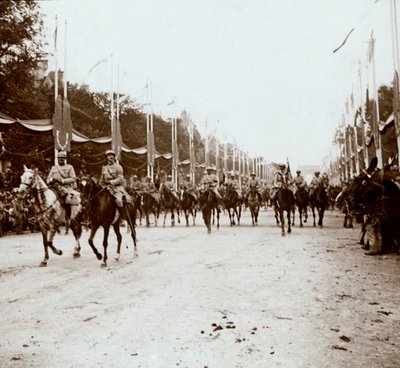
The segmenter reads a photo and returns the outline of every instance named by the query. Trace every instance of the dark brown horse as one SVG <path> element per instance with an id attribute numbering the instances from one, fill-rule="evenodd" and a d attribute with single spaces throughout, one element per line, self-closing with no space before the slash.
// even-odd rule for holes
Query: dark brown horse
<path id="1" fill-rule="evenodd" d="M 303 222 L 307 222 L 308 216 L 308 211 L 307 213 L 309 202 L 309 196 L 306 188 L 302 187 L 298 187 L 295 196 L 295 201 L 298 209 L 299 215 L 300 228 L 301 227 L 303 227 Z M 304 220 L 303 219 L 303 215 L 304 216 Z"/>
<path id="2" fill-rule="evenodd" d="M 365 170 L 350 183 L 343 192 L 342 195 L 346 197 L 348 204 L 355 214 L 361 213 L 368 216 L 369 215 L 379 219 L 380 226 L 380 230 L 382 237 L 382 247 L 381 252 L 388 253 L 395 251 L 400 252 L 400 191 L 397 180 L 400 175 L 399 172 L 390 170 L 388 166 L 383 169 L 377 168 L 377 158 L 372 159 L 369 167 Z"/>
<path id="3" fill-rule="evenodd" d="M 82 178 L 80 182 L 80 187 L 82 198 L 82 204 L 87 215 L 90 221 L 90 233 L 88 242 L 96 256 L 98 260 L 103 260 L 102 266 L 107 266 L 108 254 L 107 256 L 108 238 L 110 228 L 112 225 L 117 238 L 117 253 L 116 260 L 119 260 L 122 237 L 120 230 L 120 225 L 122 220 L 126 220 L 131 231 L 130 231 L 134 246 L 134 256 L 137 257 L 137 243 L 135 225 L 136 209 L 133 203 L 129 202 L 125 202 L 123 208 L 118 208 L 114 198 L 106 187 L 101 187 L 91 178 Z M 94 238 L 97 231 L 101 227 L 103 227 L 103 246 L 104 252 L 103 257 L 98 251 L 94 244 Z"/>
<path id="4" fill-rule="evenodd" d="M 329 200 L 325 186 L 322 180 L 312 191 L 310 194 L 310 205 L 313 217 L 313 226 L 316 227 L 316 217 L 315 210 L 317 210 L 318 216 L 318 226 L 322 228 L 323 226 L 323 220 L 325 211 L 329 205 Z"/>
<path id="5" fill-rule="evenodd" d="M 291 215 L 294 209 L 294 197 L 293 193 L 285 183 L 278 191 L 276 195 L 276 210 L 278 210 L 282 236 L 285 236 L 285 220 L 284 213 L 286 210 L 287 218 L 287 232 L 291 234 Z"/>
<path id="6" fill-rule="evenodd" d="M 144 191 L 141 196 L 142 196 L 142 203 L 141 207 L 144 215 L 146 219 L 146 226 L 149 227 L 150 225 L 150 214 L 154 214 L 154 218 L 155 226 L 157 226 L 158 220 L 160 213 L 160 204 L 156 199 L 154 195 L 152 195 L 156 193 L 152 193 Z"/>
<path id="7" fill-rule="evenodd" d="M 169 211 L 171 214 L 171 227 L 175 226 L 175 214 L 176 212 L 178 224 L 179 222 L 180 224 L 180 219 L 178 209 L 179 211 L 179 200 L 168 188 L 163 185 L 161 187 L 161 207 L 164 212 L 163 228 L 164 227 L 165 227 L 166 218 Z"/>
<path id="8" fill-rule="evenodd" d="M 215 211 L 217 212 L 217 229 L 219 229 L 219 222 L 220 210 L 218 207 L 218 200 L 215 193 L 209 188 L 205 188 L 207 189 L 200 191 L 199 201 L 199 205 L 202 212 L 204 222 L 207 228 L 207 232 L 211 234 L 211 220 L 212 212 Z"/>
<path id="9" fill-rule="evenodd" d="M 254 226 L 258 225 L 258 218 L 259 212 L 261 205 L 261 199 L 259 194 L 254 186 L 250 187 L 250 192 L 248 196 L 247 203 L 250 210 L 252 221 L 252 226 Z"/>
<path id="10" fill-rule="evenodd" d="M 197 210 L 196 208 L 197 204 L 197 200 L 187 189 L 183 189 L 181 193 L 181 197 L 180 206 L 184 213 L 184 214 L 186 221 L 186 226 L 189 226 L 189 215 L 191 215 L 193 220 L 193 226 L 195 225 L 195 221 Z"/>
<path id="11" fill-rule="evenodd" d="M 235 220 L 235 214 L 236 216 L 238 225 L 240 225 L 241 212 L 242 206 L 242 202 L 237 192 L 232 186 L 233 185 L 227 185 L 225 188 L 223 195 L 223 200 L 225 208 L 228 212 L 229 217 L 231 226 L 236 225 Z"/>

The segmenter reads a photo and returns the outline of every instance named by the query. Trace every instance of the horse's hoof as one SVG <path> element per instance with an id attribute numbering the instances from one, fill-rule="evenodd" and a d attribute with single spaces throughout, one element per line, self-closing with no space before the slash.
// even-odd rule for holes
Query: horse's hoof
<path id="1" fill-rule="evenodd" d="M 99 261 L 102 260 L 102 255 L 101 254 L 97 254 L 96 256 Z"/>
<path id="2" fill-rule="evenodd" d="M 47 266 L 47 262 L 46 261 L 42 261 L 39 266 L 40 267 L 46 267 Z"/>
<path id="3" fill-rule="evenodd" d="M 115 256 L 114 258 L 116 262 L 118 262 L 120 258 L 119 254 L 118 256 Z"/>
<path id="4" fill-rule="evenodd" d="M 291 233 L 291 229 L 287 229 L 289 230 L 286 232 Z"/>
<path id="5" fill-rule="evenodd" d="M 80 253 L 76 253 L 72 255 L 74 256 L 73 257 L 74 259 L 79 258 L 81 257 Z"/>
<path id="6" fill-rule="evenodd" d="M 303 223 L 300 223 L 300 227 L 303 227 Z"/>
<path id="7" fill-rule="evenodd" d="M 102 263 L 101 266 L 101 268 L 103 268 L 107 267 L 107 264 L 106 263 Z"/>
<path id="8" fill-rule="evenodd" d="M 133 255 L 134 258 L 138 258 L 139 256 L 137 252 L 135 251 Z"/>
<path id="9" fill-rule="evenodd" d="M 56 256 L 57 255 L 61 256 L 63 254 L 62 250 L 58 250 L 58 252 L 56 252 Z"/>

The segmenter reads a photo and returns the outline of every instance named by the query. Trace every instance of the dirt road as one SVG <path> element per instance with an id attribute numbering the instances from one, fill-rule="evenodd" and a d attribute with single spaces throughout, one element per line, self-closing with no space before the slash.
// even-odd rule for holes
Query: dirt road
<path id="1" fill-rule="evenodd" d="M 258 228 L 252 228 L 248 212 L 244 213 L 241 226 L 229 227 L 227 215 L 221 219 L 221 229 L 208 235 L 199 215 L 195 227 L 186 228 L 182 223 L 174 228 L 137 227 L 139 258 L 134 258 L 129 236 L 124 234 L 124 245 L 119 263 L 113 260 L 115 246 L 110 246 L 108 268 L 102 268 L 87 244 L 87 232 L 82 237 L 82 258 L 73 260 L 73 235 L 57 235 L 57 244 L 65 253 L 61 256 L 51 255 L 47 268 L 38 268 L 43 256 L 40 234 L 9 235 L 0 239 L 0 367 L 150 367 L 224 368 L 229 367 L 400 367 L 400 255 L 367 257 L 356 243 L 359 229 L 342 229 L 342 216 L 337 212 L 327 212 L 324 229 L 312 228 L 310 222 L 302 229 L 295 225 L 292 234 L 282 237 L 271 212 L 262 210 Z"/>

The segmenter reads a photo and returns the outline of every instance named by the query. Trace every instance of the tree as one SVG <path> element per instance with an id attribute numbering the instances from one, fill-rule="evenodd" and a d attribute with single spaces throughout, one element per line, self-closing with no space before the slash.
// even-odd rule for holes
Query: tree
<path id="1" fill-rule="evenodd" d="M 36 72 L 40 63 L 44 58 L 43 23 L 37 2 L 32 0 L 18 1 L 7 1 L 0 1 L 0 104 L 2 112 L 14 117 L 23 119 L 30 118 L 42 118 L 49 115 L 49 102 L 44 98 L 37 98 L 37 93 L 38 87 L 35 82 L 37 78 Z"/>

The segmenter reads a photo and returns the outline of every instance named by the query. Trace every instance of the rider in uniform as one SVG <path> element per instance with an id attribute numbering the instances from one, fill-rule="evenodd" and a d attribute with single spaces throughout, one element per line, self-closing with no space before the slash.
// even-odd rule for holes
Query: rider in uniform
<path id="1" fill-rule="evenodd" d="M 316 170 L 318 171 L 315 171 L 314 176 L 310 184 L 310 195 L 313 195 L 314 192 L 317 187 L 322 183 L 324 184 L 325 189 L 327 188 L 326 181 L 323 177 L 320 177 L 320 171 Z"/>
<path id="2" fill-rule="evenodd" d="M 283 187 L 284 183 L 286 183 L 286 168 L 285 164 L 280 164 L 278 165 L 279 169 L 275 173 L 273 181 L 273 186 L 271 192 L 271 203 L 274 204 L 276 199 L 276 196 L 279 190 Z"/>
<path id="3" fill-rule="evenodd" d="M 294 194 L 296 194 L 297 190 L 300 188 L 306 188 L 307 184 L 305 180 L 301 174 L 301 171 L 299 170 L 296 171 L 297 176 L 293 178 L 294 190 Z"/>
<path id="4" fill-rule="evenodd" d="M 65 204 L 70 205 L 76 205 L 80 204 L 80 193 L 75 190 L 77 186 L 76 181 L 77 180 L 74 168 L 71 164 L 66 164 L 67 154 L 65 151 L 59 151 L 57 155 L 58 164 L 53 165 L 48 175 L 47 180 L 47 184 L 52 185 L 60 195 Z"/>
<path id="5" fill-rule="evenodd" d="M 170 191 L 174 198 L 178 201 L 179 199 L 178 194 L 176 192 L 174 182 L 172 180 L 172 175 L 168 175 L 167 177 L 167 181 L 162 185 L 169 191 Z"/>
<path id="6" fill-rule="evenodd" d="M 99 182 L 99 186 L 106 186 L 109 191 L 115 199 L 118 208 L 122 208 L 124 205 L 124 201 L 132 202 L 130 195 L 127 192 L 125 188 L 125 181 L 122 166 L 116 163 L 116 156 L 114 150 L 107 150 L 105 154 L 106 158 L 106 165 L 102 169 L 101 176 Z"/>
<path id="7" fill-rule="evenodd" d="M 227 175 L 227 179 L 225 184 L 226 186 L 230 186 L 234 189 L 237 194 L 239 199 L 243 198 L 239 188 L 239 182 L 235 177 L 234 173 L 233 172 L 229 172 Z"/>
<path id="8" fill-rule="evenodd" d="M 259 181 L 256 177 L 256 175 L 255 173 L 251 173 L 250 178 L 247 183 L 247 191 L 245 199 L 247 203 L 252 188 L 255 188 L 257 194 L 260 202 L 262 201 L 262 195 L 260 191 L 261 186 Z"/>
<path id="9" fill-rule="evenodd" d="M 140 180 L 139 181 L 137 174 L 133 175 L 133 179 L 130 187 L 131 187 L 132 190 L 138 192 L 142 190 L 142 184 Z"/>
<path id="10" fill-rule="evenodd" d="M 207 174 L 202 178 L 201 183 L 202 190 L 206 190 L 208 187 L 214 193 L 217 199 L 220 209 L 224 208 L 223 207 L 223 202 L 222 197 L 218 190 L 217 185 L 218 187 L 218 179 L 215 173 L 213 173 L 213 168 L 209 165 L 206 169 Z"/>
<path id="11" fill-rule="evenodd" d="M 143 190 L 148 193 L 154 198 L 157 203 L 160 203 L 160 195 L 157 189 L 150 176 L 148 176 L 146 177 L 146 181 L 143 185 Z"/>
<path id="12" fill-rule="evenodd" d="M 187 174 L 184 181 L 181 186 L 183 190 L 185 190 L 192 196 L 195 201 L 197 201 L 197 198 L 196 187 L 192 182 L 190 174 Z"/>

